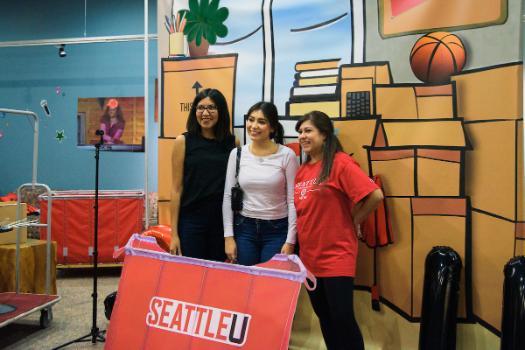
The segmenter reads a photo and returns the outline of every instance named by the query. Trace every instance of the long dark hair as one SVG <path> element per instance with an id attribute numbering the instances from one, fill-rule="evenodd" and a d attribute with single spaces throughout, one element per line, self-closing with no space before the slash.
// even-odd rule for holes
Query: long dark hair
<path id="1" fill-rule="evenodd" d="M 328 179 L 332 168 L 334 158 L 336 153 L 343 150 L 342 146 L 336 135 L 334 133 L 334 128 L 331 120 L 326 114 L 320 111 L 311 111 L 300 118 L 295 127 L 296 131 L 298 132 L 301 125 L 306 121 L 310 121 L 319 131 L 325 137 L 322 154 L 322 168 L 319 176 L 318 183 L 321 183 Z M 308 156 L 306 161 L 310 161 L 310 156 Z"/>
<path id="2" fill-rule="evenodd" d="M 277 107 L 273 103 L 261 101 L 262 102 L 258 102 L 251 107 L 250 108 L 247 113 L 248 117 L 252 113 L 256 111 L 261 111 L 264 116 L 268 121 L 271 128 L 275 130 L 270 133 L 270 139 L 274 139 L 277 144 L 283 144 L 284 134 L 284 129 L 278 118 L 278 114 Z"/>
<path id="3" fill-rule="evenodd" d="M 232 134 L 230 130 L 230 116 L 226 100 L 223 94 L 217 89 L 208 88 L 203 90 L 196 95 L 193 101 L 191 109 L 188 118 L 186 126 L 188 132 L 193 135 L 201 135 L 201 127 L 197 121 L 196 112 L 197 106 L 200 101 L 208 97 L 213 101 L 217 108 L 218 116 L 218 120 L 213 129 L 214 133 L 215 139 L 220 142 L 232 137 Z"/>
<path id="4" fill-rule="evenodd" d="M 109 125 L 111 117 L 110 118 L 109 111 L 110 107 L 106 106 L 100 120 L 101 122 Z M 116 108 L 116 116 L 117 120 L 122 126 L 125 125 L 125 122 L 122 110 L 119 104 Z"/>

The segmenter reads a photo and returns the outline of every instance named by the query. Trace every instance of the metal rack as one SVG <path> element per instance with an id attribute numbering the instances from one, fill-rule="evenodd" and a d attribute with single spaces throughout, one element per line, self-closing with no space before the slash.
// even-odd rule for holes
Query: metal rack
<path id="1" fill-rule="evenodd" d="M 0 327 L 5 326 L 36 311 L 40 311 L 40 326 L 43 328 L 47 327 L 53 319 L 52 306 L 60 300 L 60 296 L 51 294 L 51 201 L 51 191 L 48 185 L 37 183 L 38 138 L 39 130 L 39 119 L 37 114 L 31 111 L 0 108 L 0 113 L 6 113 L 22 116 L 29 116 L 33 118 L 34 122 L 33 137 L 34 135 L 32 173 L 32 182 L 20 185 L 17 190 L 16 236 L 15 278 L 16 288 L 15 292 L 0 293 L 0 306 L 4 305 L 7 310 L 4 314 L 5 317 L 0 318 Z M 45 294 L 20 293 L 20 231 L 23 226 L 28 227 L 34 226 L 39 227 L 46 227 L 48 231 L 46 246 L 46 271 Z M 21 190 L 27 187 L 45 189 L 48 196 L 47 224 L 29 222 L 20 224 L 22 206 L 21 199 Z M 16 312 L 19 308 L 22 312 Z"/>

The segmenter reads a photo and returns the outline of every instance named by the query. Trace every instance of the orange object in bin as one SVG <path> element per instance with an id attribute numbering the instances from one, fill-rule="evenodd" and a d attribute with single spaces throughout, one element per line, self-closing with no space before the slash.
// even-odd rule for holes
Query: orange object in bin
<path id="1" fill-rule="evenodd" d="M 291 327 L 300 287 L 307 277 L 312 280 L 315 288 L 315 278 L 308 273 L 297 256 L 276 255 L 268 262 L 254 266 L 244 266 L 171 255 L 163 251 L 152 237 L 133 235 L 127 245 L 116 254 L 126 253 L 122 274 L 106 340 L 106 349 L 183 349 L 204 350 L 233 349 L 264 349 L 281 350 L 288 349 Z"/>
<path id="2" fill-rule="evenodd" d="M 170 252 L 171 236 L 171 227 L 166 225 L 157 225 L 155 226 L 151 226 L 141 234 L 145 236 L 150 236 L 156 238 L 157 244 L 163 249 L 167 252 Z"/>

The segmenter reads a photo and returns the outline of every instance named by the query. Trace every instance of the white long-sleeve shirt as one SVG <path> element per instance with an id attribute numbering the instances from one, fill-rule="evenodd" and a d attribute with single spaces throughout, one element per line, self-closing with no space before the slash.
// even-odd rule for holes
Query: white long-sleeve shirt
<path id="1" fill-rule="evenodd" d="M 295 153 L 288 147 L 280 145 L 276 153 L 262 157 L 253 155 L 249 149 L 249 144 L 242 147 L 238 180 L 244 193 L 243 200 L 243 208 L 240 214 L 246 217 L 267 220 L 274 220 L 288 217 L 288 230 L 286 243 L 296 244 L 296 213 L 294 205 L 294 183 L 295 175 L 299 166 Z M 224 237 L 233 237 L 233 213 L 231 207 L 231 188 L 237 183 L 235 178 L 237 149 L 233 149 L 230 154 L 227 169 L 224 194 L 223 210 Z"/>

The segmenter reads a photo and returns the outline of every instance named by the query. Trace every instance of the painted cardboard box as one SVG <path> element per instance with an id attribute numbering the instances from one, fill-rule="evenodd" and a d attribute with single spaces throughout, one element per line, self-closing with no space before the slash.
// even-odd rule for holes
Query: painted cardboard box
<path id="1" fill-rule="evenodd" d="M 476 317 L 483 320 L 495 329 L 500 330 L 501 322 L 504 274 L 503 273 L 504 266 L 513 255 L 514 257 L 516 241 L 515 238 L 516 223 L 473 209 L 472 214 L 472 262 L 474 267 L 472 271 L 473 312 Z"/>
<path id="2" fill-rule="evenodd" d="M 374 86 L 377 84 L 389 84 L 393 82 L 388 62 L 369 62 L 361 64 L 340 65 L 341 96 L 341 105 L 340 117 L 351 117 L 352 103 L 361 103 L 364 101 L 359 101 L 366 97 L 365 104 L 367 111 L 360 116 L 376 115 L 375 106 L 375 95 Z M 352 101 L 353 96 L 357 97 L 358 101 Z"/>
<path id="3" fill-rule="evenodd" d="M 516 225 L 516 239 L 514 253 L 515 256 L 525 255 L 525 222 L 517 222 Z"/>
<path id="4" fill-rule="evenodd" d="M 461 120 L 380 120 L 373 142 L 373 146 L 367 147 L 370 173 L 374 175 L 380 175 L 383 181 L 385 196 L 463 196 L 465 191 L 463 182 L 465 151 L 471 148 Z"/>
<path id="5" fill-rule="evenodd" d="M 478 121 L 466 122 L 465 126 L 474 149 L 466 154 L 466 159 L 468 179 L 466 183 L 467 194 L 471 196 L 473 208 L 497 215 L 512 221 L 525 221 L 523 199 L 524 195 L 523 190 L 524 175 L 523 168 L 523 120 L 514 120 L 498 121 Z"/>
<path id="6" fill-rule="evenodd" d="M 398 84 L 376 85 L 375 90 L 376 108 L 376 112 L 383 119 L 425 119 L 448 118 L 455 118 L 457 114 L 455 97 L 456 95 L 454 82 L 445 84 L 412 84 L 408 83 Z"/>
<path id="7" fill-rule="evenodd" d="M 161 224 L 170 226 L 171 224 L 171 201 L 169 200 L 165 200 L 163 201 L 159 201 L 158 204 L 158 223 Z"/>
<path id="8" fill-rule="evenodd" d="M 362 146 L 370 146 L 373 144 L 376 127 L 378 122 L 377 119 L 372 119 L 367 118 L 363 119 L 334 120 L 334 127 L 345 152 L 351 154 L 358 163 L 365 173 L 369 174 L 368 157 L 367 150 Z"/>
<path id="9" fill-rule="evenodd" d="M 458 113 L 458 117 L 468 120 L 487 120 L 522 119 L 522 89 L 523 69 L 521 63 L 510 63 L 501 65 L 466 71 L 451 77 L 451 81 L 456 82 Z"/>
<path id="10" fill-rule="evenodd" d="M 158 141 L 158 197 L 159 201 L 167 200 L 171 200 L 171 192 L 173 180 L 172 179 L 173 175 L 172 158 L 173 148 L 175 140 L 174 138 L 159 138 Z"/>
<path id="11" fill-rule="evenodd" d="M 198 91 L 207 88 L 216 88 L 224 94 L 233 120 L 236 65 L 237 63 L 237 54 L 208 56 L 197 58 L 162 58 L 162 84 L 161 137 L 176 137 L 186 130 L 186 122 L 194 98 Z"/>
<path id="12" fill-rule="evenodd" d="M 463 265 L 461 276 L 458 317 L 463 318 L 467 317 L 471 311 L 470 286 L 470 256 L 471 252 L 470 223 L 470 208 L 467 198 L 431 197 L 396 198 L 391 197 L 386 199 L 391 217 L 392 228 L 396 233 L 395 242 L 391 249 L 381 249 L 377 251 L 378 256 L 379 282 L 382 298 L 394 308 L 398 310 L 408 319 L 417 320 L 421 317 L 421 309 L 425 261 L 426 256 L 433 246 L 444 245 L 451 247 L 460 255 Z"/>

